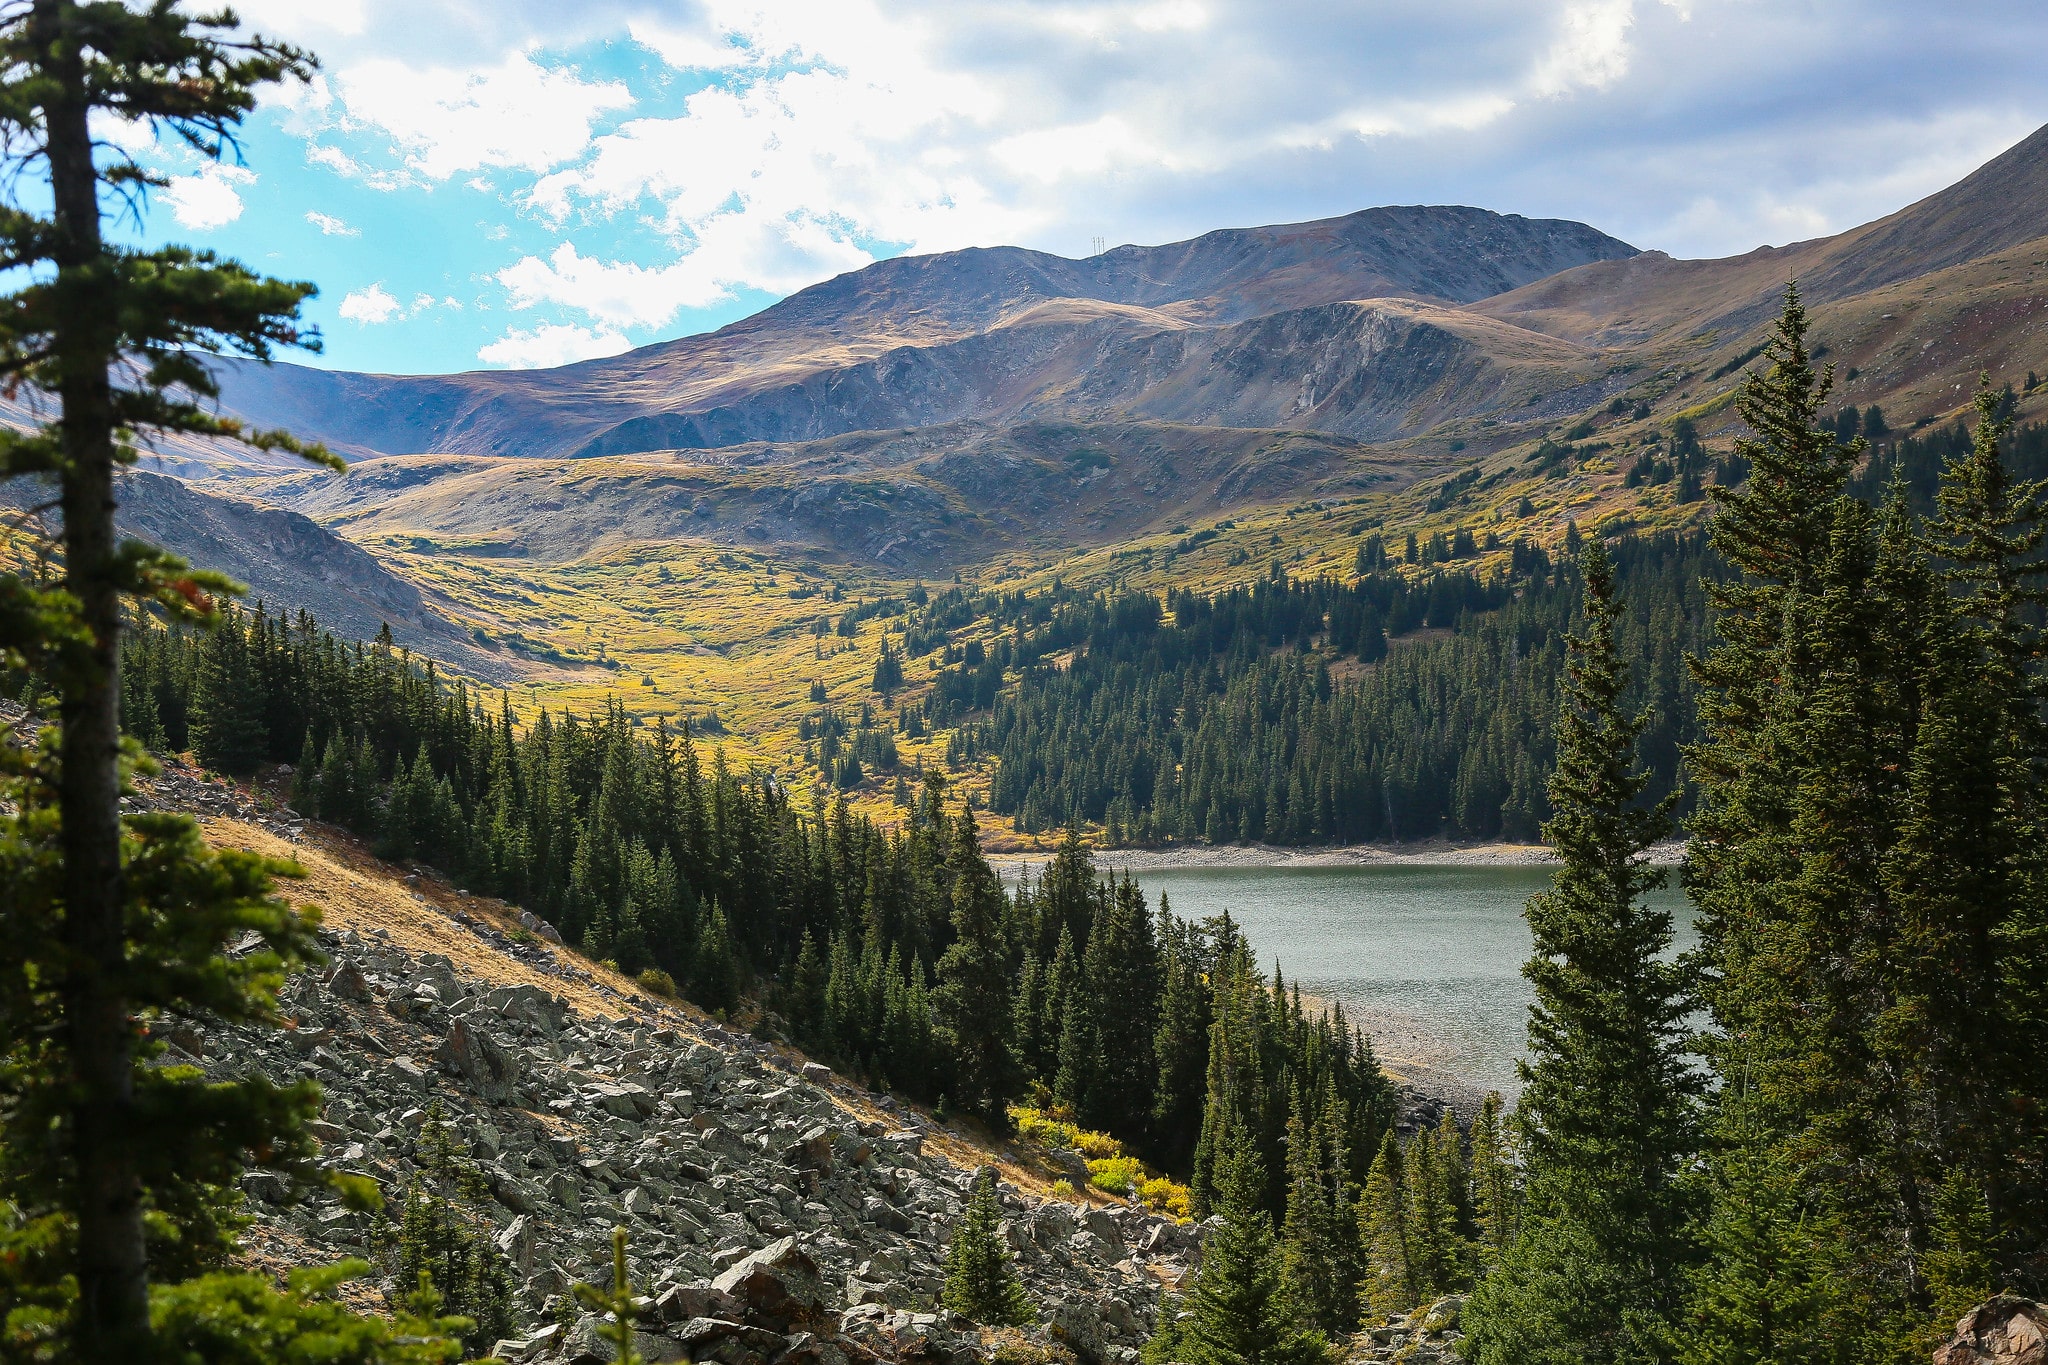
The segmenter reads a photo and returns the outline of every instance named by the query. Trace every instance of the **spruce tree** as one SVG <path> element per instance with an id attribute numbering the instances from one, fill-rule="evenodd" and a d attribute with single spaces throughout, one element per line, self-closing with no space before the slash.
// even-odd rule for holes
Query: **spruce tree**
<path id="1" fill-rule="evenodd" d="M 237 778 L 251 774 L 263 759 L 268 739 L 263 716 L 263 698 L 255 678 L 239 614 L 230 609 L 220 629 L 206 632 L 195 678 L 192 730 L 196 755 L 202 765 Z"/>
<path id="2" fill-rule="evenodd" d="M 1210 996 L 1205 978 L 1209 969 L 1199 928 L 1173 918 L 1162 892 L 1158 936 L 1163 955 L 1161 1000 L 1152 1050 L 1156 1073 L 1148 1126 L 1150 1155 L 1155 1164 L 1172 1171 L 1189 1170 L 1200 1129 L 1210 1030 Z"/>
<path id="3" fill-rule="evenodd" d="M 1089 1010 L 1092 1077 L 1078 1111 L 1086 1125 L 1124 1135 L 1134 1143 L 1142 1141 L 1149 1122 L 1155 1073 L 1152 1044 L 1157 1026 L 1160 987 L 1158 953 L 1152 922 L 1141 888 L 1127 875 L 1103 896 L 1098 919 L 1091 930 L 1083 964 Z"/>
<path id="4" fill-rule="evenodd" d="M 697 1003 L 713 1012 L 729 1010 L 738 1004 L 740 996 L 740 968 L 725 911 L 717 902 L 713 902 L 708 920 L 699 938 L 692 979 Z"/>
<path id="5" fill-rule="evenodd" d="M 1405 1156 L 1397 1135 L 1390 1127 L 1371 1166 L 1358 1206 L 1358 1222 L 1368 1270 L 1358 1290 L 1371 1316 L 1383 1319 L 1413 1310 L 1423 1293 L 1411 1256 L 1410 1206 Z"/>
<path id="6" fill-rule="evenodd" d="M 1520 1200 L 1519 1173 L 1514 1154 L 1513 1126 L 1505 1117 L 1502 1096 L 1497 1092 L 1488 1092 L 1472 1125 L 1471 1181 L 1475 1226 L 1478 1233 L 1476 1255 L 1481 1274 L 1497 1266 L 1516 1236 Z"/>
<path id="7" fill-rule="evenodd" d="M 997 1327 L 1022 1325 L 1032 1319 L 1032 1311 L 1000 1235 L 1001 1209 L 998 1201 L 995 1169 L 986 1165 L 976 1172 L 948 1254 L 945 1284 L 941 1300 L 944 1306 L 981 1325 Z"/>
<path id="8" fill-rule="evenodd" d="M 2048 483 L 2014 479 L 2001 452 L 2012 422 L 1986 376 L 1980 383 L 1969 451 L 1945 464 L 1936 494 L 1935 545 L 1946 562 L 1960 618 L 1932 662 L 1921 734 L 1909 784 L 1912 799 L 1888 880 L 1904 910 L 1906 958 L 1912 969 L 1903 1009 L 1918 1027 L 1925 1095 L 1937 1126 L 1934 1142 L 1954 1164 L 1936 1198 L 1953 1211 L 1978 1202 L 1992 1228 L 1986 1284 L 2040 1283 L 2048 1240 L 2037 1213 L 2048 1196 L 2048 1086 L 2037 1063 L 2048 1043 L 2048 1006 L 2036 983 L 2048 978 L 2048 813 L 2038 793 L 2048 769 L 2048 724 L 2043 724 L 2039 604 L 2046 598 L 2041 550 L 2048 537 Z"/>
<path id="9" fill-rule="evenodd" d="M 1671 940 L 1670 916 L 1642 902 L 1664 879 L 1643 854 L 1669 831 L 1669 800 L 1646 806 L 1634 747 L 1646 721 L 1621 709 L 1630 672 L 1614 641 L 1620 611 L 1605 547 L 1594 539 L 1583 552 L 1584 621 L 1571 637 L 1547 835 L 1560 861 L 1551 887 L 1526 907 L 1535 949 L 1525 971 L 1534 988 L 1521 1114 L 1529 1181 L 1520 1234 L 1468 1306 L 1473 1357 L 1481 1362 L 1654 1360 L 1667 1358 L 1685 1257 L 1686 1208 L 1678 1178 L 1693 1146 L 1693 1098 L 1699 1086 L 1685 1059 L 1687 997 L 1682 969 L 1661 959 Z"/>
<path id="10" fill-rule="evenodd" d="M 133 755 L 120 736 L 122 633 L 132 605 L 203 623 L 227 581 L 116 534 L 117 474 L 147 437 L 237 438 L 336 464 L 325 452 L 274 434 L 249 432 L 206 406 L 219 392 L 203 352 L 234 351 L 266 360 L 274 346 L 304 341 L 296 311 L 312 287 L 269 280 L 211 254 L 173 246 L 142 250 L 107 240 L 103 215 L 139 211 L 143 192 L 165 182 L 105 135 L 104 125 L 141 123 L 211 160 L 234 153 L 237 128 L 265 83 L 311 76 L 309 56 L 259 38 L 231 38 L 231 16 L 192 17 L 173 6 L 33 0 L 0 14 L 0 117 L 14 158 L 4 214 L 14 289 L 0 327 L 0 367 L 9 388 L 45 394 L 55 417 L 41 429 L 0 433 L 0 476 L 38 475 L 55 483 L 63 518 L 61 587 L 0 575 L 0 649 L 50 682 L 60 720 L 32 757 L 5 747 L 0 832 L 0 1047 L 5 1047 L 5 1282 L 0 1310 L 53 1356 L 83 1360 L 220 1357 L 217 1311 L 233 1299 L 247 1332 L 286 1347 L 351 1319 L 329 1309 L 316 1329 L 304 1294 L 196 1271 L 227 1256 L 232 1240 L 216 1214 L 252 1153 L 311 1177 L 306 1121 L 314 1093 L 253 1080 L 208 1084 L 191 1068 L 159 1067 L 143 1019 L 194 1013 L 250 1024 L 273 1022 L 280 972 L 313 958 L 310 927 L 271 894 L 278 862 L 206 849 L 190 819 L 162 814 L 122 816 L 119 798 Z M 429 1358 L 443 1353 L 412 1324 L 416 1345 L 401 1346 L 403 1328 L 356 1322 L 358 1359 Z M 253 930 L 265 946 L 238 959 L 223 946 Z M 153 1252 L 146 1221 L 152 1214 L 171 1235 Z"/>
<path id="11" fill-rule="evenodd" d="M 478 1164 L 460 1149 L 437 1101 L 420 1131 L 413 1173 L 404 1191 L 395 1242 L 397 1283 L 417 1286 L 424 1276 L 439 1296 L 442 1310 L 470 1321 L 461 1338 L 465 1349 L 478 1355 L 513 1331 L 514 1288 L 509 1264 L 492 1239 L 493 1228 L 488 1210 L 489 1187 Z"/>
<path id="12" fill-rule="evenodd" d="M 1288 1123 L 1286 1161 L 1287 1202 L 1280 1234 L 1281 1279 L 1287 1301 L 1303 1321 L 1329 1336 L 1346 1333 L 1356 1324 L 1358 1267 L 1346 1226 L 1353 1221 L 1353 1203 L 1345 1174 L 1335 1095 L 1328 1092 L 1319 1106 L 1297 1089 Z"/>
<path id="13" fill-rule="evenodd" d="M 1005 896 L 995 873 L 980 853 L 972 814 L 963 807 L 956 826 L 953 857 L 955 877 L 952 899 L 955 940 L 938 961 L 935 1003 L 939 1026 L 955 1061 L 956 1102 L 992 1121 L 1000 1121 L 1004 1102 L 1016 1092 L 1016 1064 L 1010 1041 L 1012 1009 L 1009 961 L 1002 930 Z"/>
<path id="14" fill-rule="evenodd" d="M 1223 1139 L 1216 1167 L 1216 1203 L 1219 1222 L 1205 1241 L 1202 1264 L 1187 1303 L 1194 1319 L 1185 1330 L 1190 1365 L 1318 1365 L 1329 1358 L 1329 1346 L 1319 1334 L 1302 1328 L 1283 1290 L 1271 1220 L 1262 1203 L 1267 1177 L 1248 1141 L 1239 1133 Z"/>

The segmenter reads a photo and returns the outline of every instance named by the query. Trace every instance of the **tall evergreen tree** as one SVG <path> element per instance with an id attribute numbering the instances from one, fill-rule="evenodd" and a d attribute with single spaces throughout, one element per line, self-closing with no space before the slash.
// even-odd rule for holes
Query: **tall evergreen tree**
<path id="1" fill-rule="evenodd" d="M 939 1026 L 955 1057 L 957 1089 L 952 1092 L 956 1103 L 993 1121 L 1000 1120 L 1004 1099 L 1016 1093 L 1016 1062 L 1010 1044 L 1011 1017 L 1010 966 L 1003 933 L 1004 895 L 998 879 L 981 854 L 971 813 L 963 809 L 956 825 L 953 858 L 955 877 L 952 899 L 955 940 L 939 960 L 935 1004 Z"/>
<path id="2" fill-rule="evenodd" d="M 1669 831 L 1668 801 L 1643 806 L 1644 777 L 1635 764 L 1635 746 L 1646 720 L 1621 710 L 1629 669 L 1615 645 L 1616 602 L 1609 557 L 1596 539 L 1583 553 L 1584 624 L 1572 637 L 1550 800 L 1556 813 L 1544 829 L 1560 860 L 1551 890 L 1532 898 L 1527 909 L 1535 949 L 1525 971 L 1534 988 L 1521 1114 L 1529 1178 L 1521 1232 L 1470 1304 L 1473 1356 L 1482 1362 L 1659 1360 L 1667 1358 L 1686 1253 L 1681 1169 L 1693 1146 L 1693 1099 L 1699 1087 L 1685 1059 L 1687 998 L 1682 969 L 1662 959 L 1671 941 L 1670 916 L 1642 902 L 1664 879 L 1643 854 Z"/>
<path id="3" fill-rule="evenodd" d="M 1478 1268 L 1483 1273 L 1497 1267 L 1516 1236 L 1520 1201 L 1520 1174 L 1513 1148 L 1513 1124 L 1505 1117 L 1502 1096 L 1497 1092 L 1488 1092 L 1472 1125 L 1471 1183 L 1477 1241 Z"/>
<path id="4" fill-rule="evenodd" d="M 1267 1176 L 1245 1136 L 1239 1132 L 1224 1139 L 1216 1168 L 1218 1225 L 1205 1242 L 1203 1261 L 1187 1303 L 1194 1319 L 1185 1332 L 1190 1365 L 1317 1365 L 1328 1358 L 1328 1346 L 1321 1336 L 1303 1329 L 1284 1293 L 1270 1217 L 1262 1205 Z"/>
<path id="5" fill-rule="evenodd" d="M 203 352 L 234 351 L 267 360 L 273 346 L 301 341 L 297 309 L 312 287 L 268 280 L 213 255 L 177 247 L 133 248 L 107 238 L 102 216 L 139 210 L 142 192 L 165 183 L 104 130 L 143 124 L 206 159 L 227 156 L 262 84 L 311 76 L 309 56 L 259 38 L 233 38 L 233 16 L 193 17 L 168 2 L 138 5 L 36 0 L 0 10 L 0 117 L 12 158 L 3 213 L 12 291 L 0 319 L 0 369 L 10 390 L 45 394 L 56 416 L 40 429 L 0 433 L 0 476 L 42 475 L 55 483 L 63 516 L 61 584 L 0 575 L 0 650 L 52 684 L 61 722 L 33 757 L 2 744 L 0 847 L 0 1046 L 5 1048 L 1 1190 L 8 1208 L 0 1314 L 48 1357 L 86 1361 L 221 1357 L 217 1325 L 230 1303 L 248 1335 L 292 1350 L 324 1331 L 332 1344 L 350 1319 L 248 1277 L 213 1275 L 232 1244 L 217 1215 L 247 1160 L 258 1154 L 308 1176 L 311 1091 L 250 1080 L 206 1085 L 194 1070 L 159 1066 L 141 1021 L 194 1012 L 250 1024 L 274 1021 L 278 974 L 312 958 L 311 930 L 271 894 L 271 877 L 290 869 L 249 855 L 207 851 L 190 819 L 160 814 L 122 816 L 122 634 L 131 605 L 206 620 L 226 581 L 116 534 L 117 475 L 146 437 L 242 438 L 332 463 L 323 450 L 243 428 L 205 406 L 219 391 Z M 353 1324 L 360 1359 L 428 1359 L 445 1354 L 422 1328 Z M 265 947 L 236 960 L 224 945 L 253 930 Z M 151 1247 L 148 1217 L 172 1234 Z"/>
<path id="6" fill-rule="evenodd" d="M 1397 1135 L 1389 1128 L 1372 1163 L 1358 1206 L 1361 1239 L 1368 1270 L 1358 1289 L 1371 1315 L 1384 1318 L 1411 1311 L 1421 1299 L 1423 1290 L 1413 1262 L 1408 1185 L 1405 1156 Z"/>
<path id="7" fill-rule="evenodd" d="M 1336 1135 L 1330 1131 L 1323 1109 L 1297 1090 L 1288 1122 L 1286 1158 L 1287 1203 L 1279 1240 L 1281 1282 L 1287 1301 L 1302 1321 L 1327 1335 L 1349 1331 L 1356 1319 L 1356 1274 L 1342 1225 L 1353 1215 L 1342 1174 L 1341 1153 L 1332 1150 Z"/>

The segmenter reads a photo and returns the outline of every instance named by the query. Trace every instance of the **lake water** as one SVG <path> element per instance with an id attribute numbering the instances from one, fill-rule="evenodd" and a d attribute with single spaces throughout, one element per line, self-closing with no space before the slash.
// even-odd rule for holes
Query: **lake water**
<path id="1" fill-rule="evenodd" d="M 1268 972 L 1274 963 L 1307 995 L 1342 1003 L 1348 1017 L 1367 1028 L 1389 1069 L 1424 1079 L 1435 1076 L 1515 1094 L 1515 1062 L 1523 1053 L 1530 989 L 1519 973 L 1532 944 L 1521 910 L 1528 897 L 1548 886 L 1550 870 L 1542 866 L 1354 866 L 1305 868 L 1185 868 L 1135 872 L 1150 901 L 1165 891 L 1176 914 L 1196 919 L 1228 911 L 1243 928 Z M 1654 899 L 1673 914 L 1680 949 L 1693 945 L 1691 918 L 1674 882 Z"/>

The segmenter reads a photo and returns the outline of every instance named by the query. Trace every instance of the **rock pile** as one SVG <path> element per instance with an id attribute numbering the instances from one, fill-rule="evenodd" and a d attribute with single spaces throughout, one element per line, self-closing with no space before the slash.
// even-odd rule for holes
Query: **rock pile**
<path id="1" fill-rule="evenodd" d="M 1974 1308 L 1959 1321 L 1951 1338 L 1933 1352 L 1933 1365 L 2048 1365 L 2048 1308 L 2035 1301 L 2011 1295 L 1999 1295 Z"/>
<path id="2" fill-rule="evenodd" d="M 1344 1356 L 1347 1365 L 1362 1365 L 1366 1362 L 1400 1362 L 1404 1365 L 1451 1365 L 1461 1359 L 1458 1348 L 1464 1337 L 1459 1324 L 1465 1296 L 1451 1295 L 1419 1307 L 1407 1315 L 1388 1319 L 1383 1325 L 1362 1330 L 1352 1337 Z"/>
<path id="3" fill-rule="evenodd" d="M 937 1310 L 945 1253 L 973 1173 L 925 1150 L 930 1124 L 911 1111 L 868 1100 L 816 1064 L 791 1064 L 752 1038 L 662 1018 L 581 1018 L 546 990 L 466 979 L 445 956 L 405 952 L 378 932 L 324 934 L 330 965 L 289 982 L 283 1000 L 295 1026 L 283 1032 L 180 1026 L 169 1033 L 173 1061 L 192 1059 L 216 1074 L 260 1072 L 280 1081 L 308 1075 L 323 1085 L 327 1107 L 316 1128 L 326 1165 L 374 1178 L 392 1195 L 407 1181 L 423 1128 L 437 1116 L 480 1165 L 496 1205 L 497 1241 L 520 1277 L 528 1320 L 555 1325 L 504 1345 L 501 1353 L 524 1361 L 604 1359 L 596 1319 L 575 1320 L 569 1286 L 609 1281 L 611 1227 L 629 1228 L 631 1284 L 650 1298 L 648 1359 L 753 1362 L 967 1358 L 980 1340 L 972 1328 Z M 1162 1279 L 1178 1281 L 1197 1252 L 1194 1230 L 1137 1209 L 1035 1201 L 1003 1186 L 1004 1233 L 1041 1318 L 1033 1333 L 1088 1362 L 1127 1361 L 1151 1330 Z M 377 1228 L 323 1193 L 297 1199 L 276 1176 L 253 1172 L 244 1184 L 261 1221 L 312 1256 L 373 1255 Z"/>

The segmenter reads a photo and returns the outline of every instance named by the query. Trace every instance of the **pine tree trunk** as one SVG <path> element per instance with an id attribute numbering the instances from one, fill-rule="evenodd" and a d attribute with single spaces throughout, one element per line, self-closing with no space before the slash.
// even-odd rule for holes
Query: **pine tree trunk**
<path id="1" fill-rule="evenodd" d="M 64 864 L 65 939 L 72 961 L 62 987 L 75 1098 L 71 1119 L 79 1218 L 77 1235 L 78 1345 L 83 1359 L 124 1359 L 146 1347 L 149 1334 L 141 1185 L 128 1143 L 133 1134 L 133 1035 L 120 985 L 125 953 L 119 819 L 119 637 L 121 604 L 116 553 L 112 395 L 103 336 L 117 324 L 93 306 L 100 289 L 93 276 L 103 267 L 98 180 L 88 124 L 83 63 L 76 47 L 74 0 L 37 0 L 33 23 L 44 50 L 66 49 L 58 62 L 61 93 L 47 104 L 48 154 L 55 213 L 62 235 L 58 280 L 71 276 L 69 317 L 58 334 L 66 369 L 59 390 L 64 457 L 62 500 L 68 588 L 77 596 L 91 643 L 74 657 L 60 684 L 62 733 L 60 802 Z"/>

